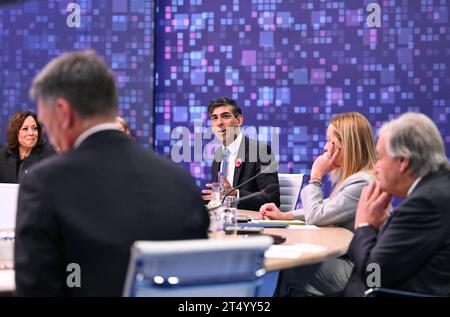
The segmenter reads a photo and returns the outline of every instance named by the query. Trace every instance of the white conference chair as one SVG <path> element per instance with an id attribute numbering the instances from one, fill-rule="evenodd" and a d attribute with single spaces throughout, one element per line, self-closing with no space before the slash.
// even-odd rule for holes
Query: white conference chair
<path id="1" fill-rule="evenodd" d="M 19 186 L 19 184 L 5 183 L 0 183 L 0 229 L 14 229 L 15 227 L 17 209 Z"/>
<path id="2" fill-rule="evenodd" d="M 270 236 L 258 236 L 241 239 L 212 239 L 165 241 L 138 241 L 133 244 L 123 295 L 127 297 L 217 297 L 233 297 L 256 296 L 259 287 L 262 283 L 262 278 L 265 273 L 264 264 L 264 251 L 274 242 Z"/>
<path id="3" fill-rule="evenodd" d="M 295 209 L 298 199 L 302 185 L 303 179 L 304 174 L 282 174 L 278 174 L 280 189 L 280 211 L 290 211 Z"/>
<path id="4" fill-rule="evenodd" d="M 13 261 L 15 232 L 14 233 L 16 219 L 18 196 L 19 186 L 18 184 L 0 183 L 0 262 L 4 262 L 8 264 L 1 264 L 0 267 L 8 268 L 12 266 Z"/>

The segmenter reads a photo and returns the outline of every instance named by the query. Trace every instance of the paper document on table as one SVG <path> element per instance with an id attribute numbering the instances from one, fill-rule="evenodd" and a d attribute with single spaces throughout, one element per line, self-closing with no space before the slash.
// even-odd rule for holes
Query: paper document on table
<path id="1" fill-rule="evenodd" d="M 298 226 L 300 225 L 295 225 L 291 226 L 291 225 L 287 227 L 287 229 L 294 230 L 317 230 L 320 228 L 314 225 L 304 225 Z"/>
<path id="2" fill-rule="evenodd" d="M 259 223 L 278 224 L 297 225 L 303 225 L 307 224 L 303 221 L 299 220 L 264 220 L 258 219 L 260 220 L 252 220 L 252 222 Z"/>
<path id="3" fill-rule="evenodd" d="M 294 246 L 298 247 L 298 251 L 299 250 L 306 253 L 320 253 L 326 251 L 327 249 L 325 246 L 312 244 L 302 243 L 298 243 L 294 245 Z"/>
<path id="4" fill-rule="evenodd" d="M 273 245 L 269 247 L 269 249 L 265 251 L 265 257 L 268 258 L 289 258 L 287 259 L 297 258 L 301 256 L 302 254 L 301 248 L 299 246 L 291 245 Z"/>

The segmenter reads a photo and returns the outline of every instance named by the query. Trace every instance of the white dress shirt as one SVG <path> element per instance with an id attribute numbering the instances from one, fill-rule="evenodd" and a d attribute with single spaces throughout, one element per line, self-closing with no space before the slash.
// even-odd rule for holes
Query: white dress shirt
<path id="1" fill-rule="evenodd" d="M 408 197 L 413 191 L 416 187 L 422 178 L 423 177 L 418 177 L 411 185 L 408 191 L 406 196 Z"/>
<path id="2" fill-rule="evenodd" d="M 234 176 L 235 166 L 235 162 L 237 158 L 238 151 L 243 137 L 241 132 L 240 132 L 236 139 L 226 148 L 230 151 L 228 158 L 227 179 L 229 183 L 233 186 Z M 222 144 L 222 152 L 224 148 L 225 148 Z M 223 173 L 222 168 L 222 163 L 221 166 L 221 170 Z"/>

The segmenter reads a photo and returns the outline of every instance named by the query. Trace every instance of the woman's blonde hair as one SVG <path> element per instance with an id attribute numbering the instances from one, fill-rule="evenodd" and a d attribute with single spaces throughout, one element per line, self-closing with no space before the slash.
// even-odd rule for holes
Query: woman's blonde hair
<path id="1" fill-rule="evenodd" d="M 120 117 L 121 116 L 116 116 L 116 123 L 117 123 L 121 126 L 124 133 L 130 136 L 131 136 L 131 131 L 127 123 L 124 118 Z"/>
<path id="2" fill-rule="evenodd" d="M 357 112 L 350 112 L 336 115 L 332 117 L 330 124 L 333 128 L 335 136 L 342 144 L 342 164 L 339 168 L 332 171 L 331 176 L 331 181 L 334 188 L 331 197 L 337 192 L 344 181 L 350 176 L 360 171 L 364 170 L 373 173 L 374 166 L 376 162 L 374 136 L 372 128 L 369 122 L 364 116 Z"/>

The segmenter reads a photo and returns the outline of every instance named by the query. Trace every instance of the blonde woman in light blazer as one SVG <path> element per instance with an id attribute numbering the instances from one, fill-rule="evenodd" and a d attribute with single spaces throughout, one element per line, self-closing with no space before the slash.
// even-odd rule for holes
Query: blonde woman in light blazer
<path id="1" fill-rule="evenodd" d="M 273 203 L 265 204 L 260 209 L 260 219 L 303 219 L 309 224 L 321 226 L 340 226 L 353 231 L 355 215 L 362 189 L 374 179 L 374 166 L 376 159 L 373 131 L 369 122 L 364 116 L 356 112 L 350 112 L 333 116 L 327 129 L 327 142 L 324 149 L 324 153 L 315 160 L 312 167 L 310 181 L 301 191 L 302 209 L 282 213 Z M 319 264 L 283 271 L 280 275 L 275 296 L 325 295 L 339 292 L 346 285 L 354 264 L 342 257 L 337 259 L 331 259 Z M 333 190 L 329 198 L 324 199 L 322 188 L 322 179 L 330 172 Z"/>

